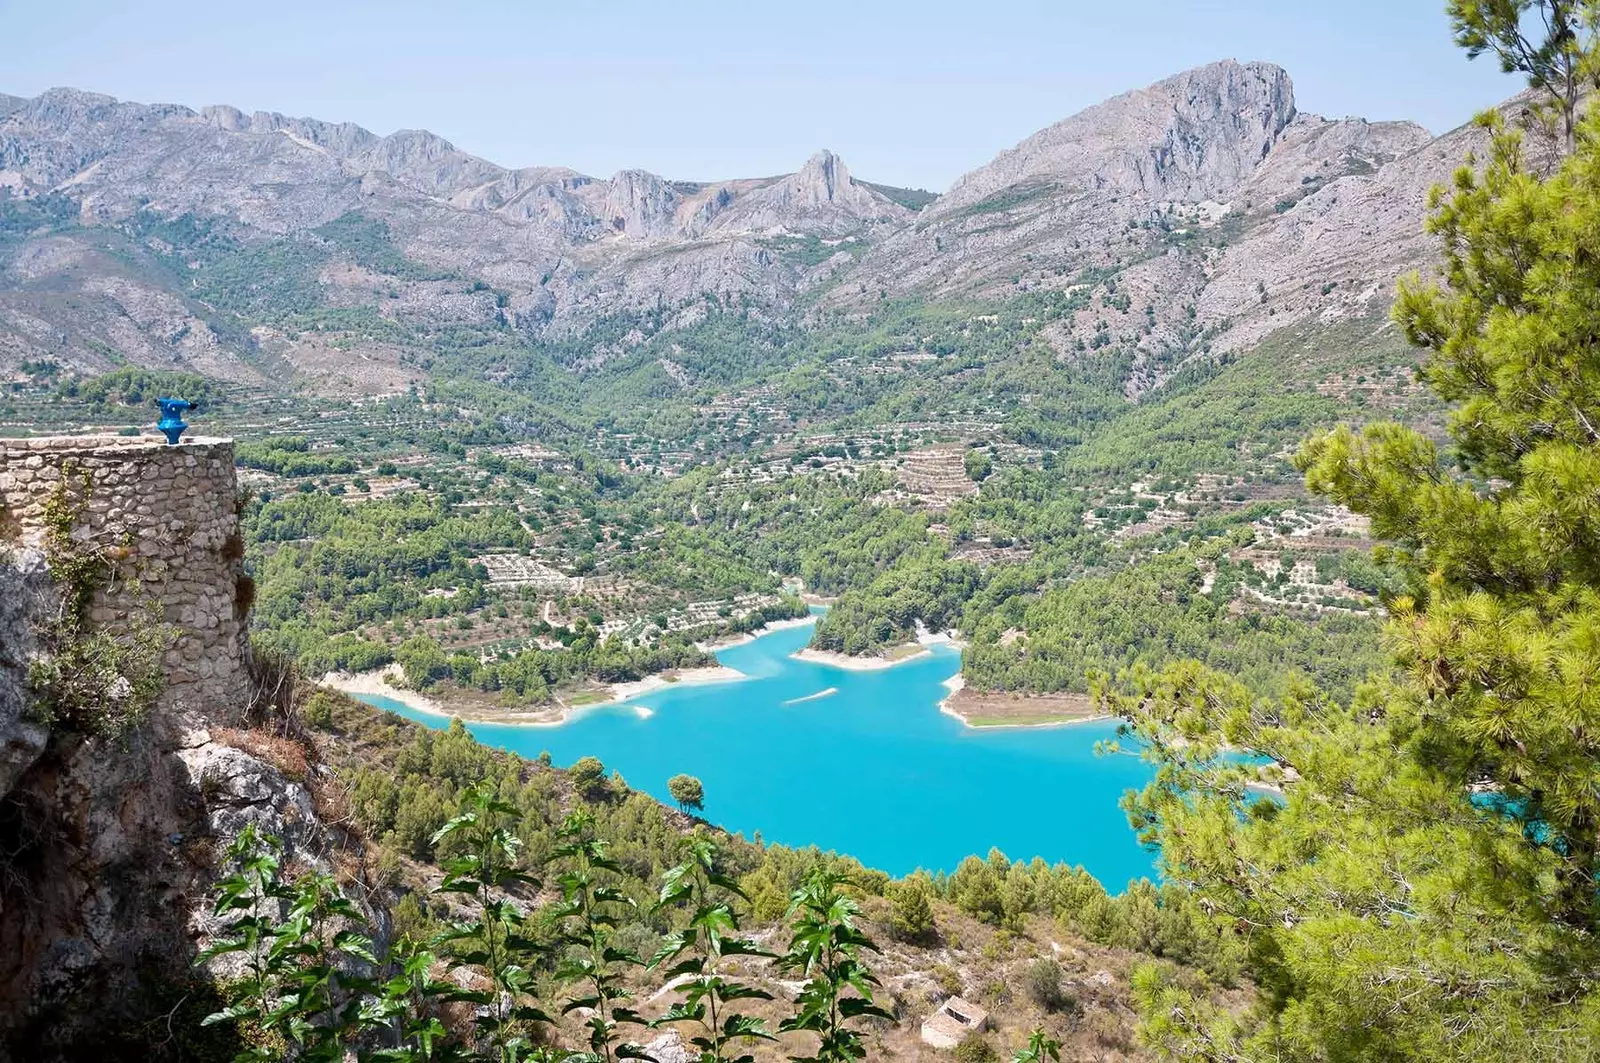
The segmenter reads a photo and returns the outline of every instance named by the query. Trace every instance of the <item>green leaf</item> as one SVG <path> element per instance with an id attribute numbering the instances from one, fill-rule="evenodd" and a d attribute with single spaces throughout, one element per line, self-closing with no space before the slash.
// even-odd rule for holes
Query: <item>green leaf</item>
<path id="1" fill-rule="evenodd" d="M 894 1021 L 893 1015 L 866 998 L 848 997 L 839 1000 L 838 1005 L 841 1016 L 846 1019 L 850 1019 L 862 1017 L 872 1017 Z"/>

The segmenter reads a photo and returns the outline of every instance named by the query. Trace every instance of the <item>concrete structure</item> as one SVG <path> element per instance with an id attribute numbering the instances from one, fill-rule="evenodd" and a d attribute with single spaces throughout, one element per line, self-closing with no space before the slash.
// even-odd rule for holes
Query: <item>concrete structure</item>
<path id="1" fill-rule="evenodd" d="M 924 1043 L 937 1048 L 954 1048 L 970 1033 L 983 1031 L 987 1023 L 987 1014 L 984 1009 L 957 996 L 952 996 L 924 1021 L 921 1028 L 921 1038 Z"/>
<path id="2" fill-rule="evenodd" d="M 246 620 L 249 602 L 240 596 L 246 589 L 232 440 L 193 437 L 174 447 L 158 437 L 82 436 L 0 440 L 0 546 L 26 551 L 40 549 L 46 537 L 45 507 L 65 480 L 69 497 L 82 508 L 72 536 L 80 542 L 93 542 L 111 563 L 115 578 L 97 590 L 89 612 L 92 623 L 114 631 L 150 622 L 152 615 L 169 626 L 171 639 L 163 659 L 167 688 L 162 701 L 171 711 L 204 711 L 214 720 L 242 714 L 250 698 Z"/>

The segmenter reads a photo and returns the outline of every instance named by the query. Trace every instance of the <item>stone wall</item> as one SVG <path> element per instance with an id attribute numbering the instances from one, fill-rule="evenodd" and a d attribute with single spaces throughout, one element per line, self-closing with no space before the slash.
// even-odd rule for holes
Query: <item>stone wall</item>
<path id="1" fill-rule="evenodd" d="M 163 620 L 172 636 L 163 662 L 168 687 L 161 700 L 166 710 L 226 720 L 243 712 L 249 700 L 246 623 L 249 602 L 239 600 L 245 586 L 232 441 L 201 437 L 171 447 L 158 437 L 95 436 L 0 440 L 0 543 L 25 552 L 40 548 L 45 537 L 44 509 L 48 500 L 67 476 L 73 498 L 82 498 L 83 510 L 73 537 L 98 544 L 117 567 L 118 590 L 98 591 L 90 613 L 93 623 L 115 629 Z"/>

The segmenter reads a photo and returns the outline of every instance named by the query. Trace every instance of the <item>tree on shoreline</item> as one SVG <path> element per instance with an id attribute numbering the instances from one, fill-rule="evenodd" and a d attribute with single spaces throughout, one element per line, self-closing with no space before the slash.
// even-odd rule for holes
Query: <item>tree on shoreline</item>
<path id="1" fill-rule="evenodd" d="M 704 788 L 702 782 L 697 777 L 679 773 L 668 780 L 668 790 L 670 795 L 684 813 L 698 813 L 704 809 Z"/>

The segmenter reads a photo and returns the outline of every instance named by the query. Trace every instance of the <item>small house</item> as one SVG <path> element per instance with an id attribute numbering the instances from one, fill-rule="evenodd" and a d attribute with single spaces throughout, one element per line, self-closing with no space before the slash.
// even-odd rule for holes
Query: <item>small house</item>
<path id="1" fill-rule="evenodd" d="M 939 1048 L 952 1048 L 959 1044 L 968 1034 L 982 1031 L 986 1026 L 987 1014 L 982 1008 L 957 996 L 952 996 L 924 1021 L 921 1028 L 921 1037 L 924 1043 Z"/>

